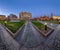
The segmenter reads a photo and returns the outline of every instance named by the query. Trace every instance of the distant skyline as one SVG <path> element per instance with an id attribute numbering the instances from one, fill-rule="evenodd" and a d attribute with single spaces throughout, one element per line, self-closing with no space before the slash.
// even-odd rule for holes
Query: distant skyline
<path id="1" fill-rule="evenodd" d="M 57 16 L 60 16 L 60 0 L 0 0 L 0 14 L 4 15 L 15 14 L 18 16 L 19 16 L 19 12 L 23 12 L 21 11 L 25 12 L 26 11 L 32 13 L 33 18 L 34 17 L 38 17 L 44 15 L 50 16 L 51 14 L 52 13 Z"/>

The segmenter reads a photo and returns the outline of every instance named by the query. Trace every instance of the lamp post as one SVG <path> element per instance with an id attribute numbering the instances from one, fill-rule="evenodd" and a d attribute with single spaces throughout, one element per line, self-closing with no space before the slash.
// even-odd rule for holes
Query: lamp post
<path id="1" fill-rule="evenodd" d="M 47 23 L 45 21 L 45 31 L 47 31 Z"/>
<path id="2" fill-rule="evenodd" d="M 6 20 L 5 23 L 5 27 L 7 23 L 7 22 Z"/>

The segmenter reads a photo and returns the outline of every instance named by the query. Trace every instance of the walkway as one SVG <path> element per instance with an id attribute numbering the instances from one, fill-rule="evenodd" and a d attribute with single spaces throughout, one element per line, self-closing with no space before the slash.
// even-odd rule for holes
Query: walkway
<path id="1" fill-rule="evenodd" d="M 19 50 L 19 46 L 20 47 L 18 43 L 14 40 L 6 30 L 0 25 L 0 50 Z"/>
<path id="2" fill-rule="evenodd" d="M 16 40 L 13 39 L 3 27 L 2 28 L 0 24 L 0 42 L 1 44 L 1 39 L 2 37 L 2 41 L 6 43 L 3 44 L 7 44 L 8 47 L 6 47 L 10 49 L 8 50 L 20 50 L 18 49 L 23 50 L 52 50 L 52 45 L 54 41 L 56 36 L 58 36 L 58 33 L 60 36 L 60 25 L 58 25 L 56 26 L 57 30 L 56 28 L 55 31 L 47 37 L 44 37 L 33 27 L 31 22 L 29 20 L 25 25 L 25 26 L 15 39 Z M 52 27 L 49 25 L 52 25 L 48 23 L 48 26 Z M 55 28 L 55 26 L 53 24 L 54 27 L 52 28 Z M 18 43 L 17 44 L 17 42 L 18 42 Z"/>

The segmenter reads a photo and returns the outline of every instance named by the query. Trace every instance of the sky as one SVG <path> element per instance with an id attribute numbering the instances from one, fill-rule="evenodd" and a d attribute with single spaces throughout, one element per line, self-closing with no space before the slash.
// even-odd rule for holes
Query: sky
<path id="1" fill-rule="evenodd" d="M 34 17 L 37 17 L 45 15 L 50 16 L 51 14 L 52 13 L 57 16 L 60 16 L 60 0 L 0 0 L 0 14 L 8 16 L 10 14 L 16 14 L 18 17 L 20 12 L 26 12 L 24 11 L 32 13 L 33 18 Z"/>

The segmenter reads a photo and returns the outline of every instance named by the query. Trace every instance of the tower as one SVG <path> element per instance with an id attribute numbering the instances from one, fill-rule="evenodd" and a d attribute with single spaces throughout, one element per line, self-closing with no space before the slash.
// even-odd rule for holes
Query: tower
<path id="1" fill-rule="evenodd" d="M 53 13 L 51 13 L 51 19 L 53 17 Z"/>

